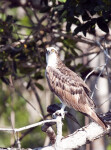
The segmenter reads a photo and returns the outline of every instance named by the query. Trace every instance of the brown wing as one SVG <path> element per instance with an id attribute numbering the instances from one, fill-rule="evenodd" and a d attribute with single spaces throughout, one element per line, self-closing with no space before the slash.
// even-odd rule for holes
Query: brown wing
<path id="1" fill-rule="evenodd" d="M 82 79 L 83 78 L 81 78 L 74 72 L 68 68 L 63 64 L 62 68 L 58 68 L 62 74 L 63 74 L 69 77 L 77 83 L 79 82 L 79 83 L 84 89 L 87 95 L 89 96 L 91 92 L 89 88 Z"/>
<path id="2" fill-rule="evenodd" d="M 74 72 L 74 74 L 69 70 L 66 67 L 62 68 L 65 71 L 59 71 L 62 69 L 54 69 L 50 67 L 47 67 L 46 71 L 46 75 L 48 82 L 50 88 L 52 92 L 53 92 L 65 103 L 69 106 L 70 106 L 79 111 L 88 115 L 89 116 L 96 122 L 105 129 L 107 128 L 107 126 L 97 115 L 93 109 L 94 108 L 94 104 L 92 100 L 90 98 L 86 92 L 90 92 L 89 88 L 87 86 L 80 77 L 78 77 Z M 68 70 L 69 72 L 69 73 L 67 72 Z"/>
<path id="3" fill-rule="evenodd" d="M 77 110 L 84 113 L 87 112 L 87 107 L 85 106 L 88 106 L 92 108 L 94 108 L 94 104 L 92 100 L 89 97 L 87 93 L 86 95 L 85 87 L 87 90 L 87 92 L 90 92 L 89 88 L 87 86 L 84 82 L 83 80 L 70 70 L 66 69 L 66 67 L 62 68 L 62 70 L 58 68 L 59 69 L 54 69 L 50 67 L 47 67 L 46 71 L 46 75 L 48 82 L 50 88 L 52 92 L 53 92 L 65 103 L 69 106 L 72 107 Z"/>

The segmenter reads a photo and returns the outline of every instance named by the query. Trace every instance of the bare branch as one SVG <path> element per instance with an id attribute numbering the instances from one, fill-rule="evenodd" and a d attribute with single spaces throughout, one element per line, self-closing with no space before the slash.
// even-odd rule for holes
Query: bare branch
<path id="1" fill-rule="evenodd" d="M 57 118 L 57 133 L 55 146 L 55 150 L 62 150 L 61 144 L 62 134 L 62 117 L 61 116 L 57 116 L 56 120 Z"/>
<path id="2" fill-rule="evenodd" d="M 62 144 L 63 148 L 74 148 L 74 149 L 78 148 L 83 145 L 90 142 L 94 141 L 96 139 L 101 137 L 110 132 L 111 128 L 109 127 L 107 131 L 104 131 L 99 125 L 94 122 L 92 122 L 92 123 L 85 127 L 78 130 L 71 135 L 61 141 L 61 146 Z"/>
<path id="3" fill-rule="evenodd" d="M 85 78 L 84 82 L 86 82 L 86 81 L 90 75 L 94 73 L 95 71 L 96 70 L 100 68 L 100 67 L 104 67 L 106 65 L 102 65 L 100 66 L 99 66 L 95 68 L 90 72 L 89 72 Z"/>
<path id="4" fill-rule="evenodd" d="M 55 124 L 56 123 L 51 122 L 53 123 L 45 123 L 42 127 L 42 131 L 47 133 L 48 137 L 50 138 L 50 142 L 51 144 L 55 144 L 56 139 L 56 135 L 54 131 L 51 126 Z"/>
<path id="5" fill-rule="evenodd" d="M 42 115 L 43 119 L 45 115 L 44 112 L 44 111 L 42 107 L 40 98 L 36 89 L 35 85 L 31 79 L 31 86 L 33 93 L 34 91 L 35 96 L 40 108 Z"/>
<path id="6" fill-rule="evenodd" d="M 57 122 L 57 119 L 52 119 L 54 120 L 46 120 L 36 123 L 29 125 L 24 127 L 11 129 L 12 128 L 0 128 L 0 131 L 4 131 L 13 132 L 18 132 L 23 131 L 28 129 L 33 128 L 37 126 L 41 125 L 45 123 L 52 122 Z"/>
<path id="7" fill-rule="evenodd" d="M 61 139 L 59 142 L 59 143 L 61 147 L 61 149 L 59 150 L 64 150 L 69 148 L 73 148 L 75 149 L 80 147 L 86 144 L 87 143 L 89 143 L 105 135 L 110 133 L 111 131 L 111 127 L 109 126 L 107 130 L 103 130 L 102 127 L 101 127 L 97 124 L 94 122 L 90 123 L 89 125 L 79 129 L 72 134 L 66 137 Z M 34 148 L 37 150 L 55 150 L 55 145 L 51 145 L 51 146 L 44 147 Z M 57 120 L 48 120 L 49 123 L 50 122 L 55 122 L 53 121 L 57 122 Z M 44 122 L 46 123 L 47 121 L 44 121 L 40 123 L 39 125 L 43 123 Z M 62 135 L 57 134 L 60 136 Z M 58 120 L 60 121 L 59 118 Z M 18 149 L 13 149 L 16 150 Z M 2 150 L 1 148 L 0 150 Z M 12 148 L 11 150 L 13 150 Z"/>

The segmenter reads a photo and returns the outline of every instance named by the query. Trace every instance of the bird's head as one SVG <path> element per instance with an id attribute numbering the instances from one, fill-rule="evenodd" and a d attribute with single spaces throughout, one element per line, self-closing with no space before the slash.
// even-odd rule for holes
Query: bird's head
<path id="1" fill-rule="evenodd" d="M 56 53 L 58 53 L 58 50 L 56 48 L 52 47 L 48 47 L 47 49 L 46 47 L 46 55 L 50 55 Z"/>
<path id="2" fill-rule="evenodd" d="M 57 61 L 58 50 L 56 48 L 52 47 L 48 47 L 47 49 L 46 47 L 46 59 L 47 65 L 54 66 L 56 65 Z"/>

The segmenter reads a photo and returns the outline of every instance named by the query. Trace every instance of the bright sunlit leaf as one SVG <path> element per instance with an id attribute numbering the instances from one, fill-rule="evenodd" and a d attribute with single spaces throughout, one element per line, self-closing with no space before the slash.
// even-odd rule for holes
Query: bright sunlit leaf
<path id="1" fill-rule="evenodd" d="M 60 2 L 65 3 L 67 1 L 65 0 L 57 0 Z"/>

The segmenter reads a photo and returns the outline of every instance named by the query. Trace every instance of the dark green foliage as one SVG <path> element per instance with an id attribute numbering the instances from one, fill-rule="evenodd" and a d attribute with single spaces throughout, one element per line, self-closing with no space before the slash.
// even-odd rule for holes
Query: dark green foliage
<path id="1" fill-rule="evenodd" d="M 111 2 L 107 0 L 106 1 L 102 0 L 85 0 L 81 1 L 71 0 L 67 0 L 63 8 L 60 12 L 62 18 L 67 18 L 67 22 L 66 29 L 68 31 L 70 31 L 70 28 L 72 24 L 73 24 L 77 25 L 76 29 L 74 31 L 74 35 L 75 35 L 80 32 L 84 32 L 83 33 L 86 37 L 86 34 L 87 32 L 92 30 L 92 27 L 94 31 L 94 27 L 97 22 L 98 27 L 103 31 L 107 33 L 109 32 L 108 25 L 108 24 L 111 20 L 111 15 L 110 17 L 111 11 Z M 80 21 L 78 25 L 78 22 L 79 21 L 74 20 L 74 17 L 78 17 L 81 16 L 82 18 L 83 23 L 80 23 Z M 99 16 L 94 19 L 94 15 L 98 15 Z M 96 32 L 92 32 L 92 34 L 94 33 Z"/>

